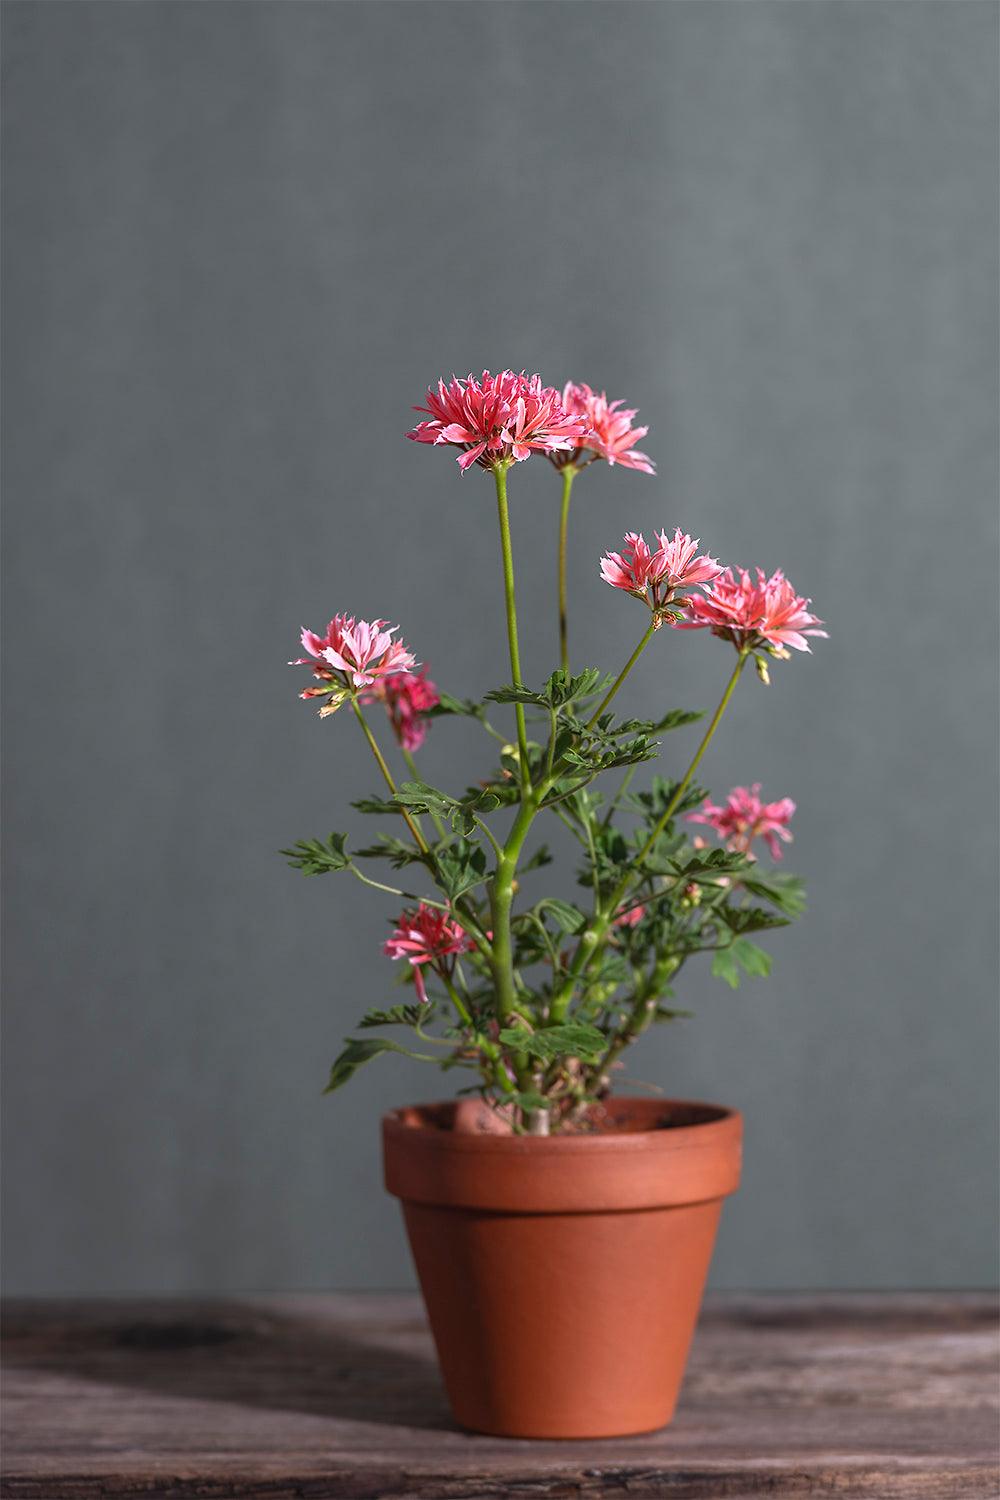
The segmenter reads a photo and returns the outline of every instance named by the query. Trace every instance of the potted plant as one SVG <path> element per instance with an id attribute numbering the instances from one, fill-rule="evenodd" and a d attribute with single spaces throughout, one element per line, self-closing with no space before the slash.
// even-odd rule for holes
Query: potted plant
<path id="1" fill-rule="evenodd" d="M 437 384 L 410 439 L 456 449 L 459 468 L 484 470 L 495 488 L 511 681 L 473 701 L 440 692 L 387 622 L 337 614 L 322 634 L 302 631 L 303 658 L 321 717 L 346 709 L 371 748 L 385 791 L 353 806 L 397 825 L 354 851 L 343 833 L 297 842 L 285 855 L 308 876 L 342 870 L 405 904 L 384 947 L 412 985 L 413 1000 L 363 1014 L 331 1069 L 330 1091 L 382 1053 L 399 1052 L 473 1075 L 457 1101 L 394 1109 L 383 1121 L 386 1183 L 402 1209 L 456 1420 L 473 1430 L 522 1437 L 600 1437 L 654 1430 L 672 1416 L 724 1197 L 739 1183 L 741 1121 L 737 1111 L 709 1104 L 614 1094 L 622 1054 L 651 1025 L 683 1016 L 673 999 L 684 964 L 708 953 L 714 973 L 735 988 L 742 973 L 765 976 L 771 962 L 750 935 L 785 924 L 804 907 L 800 881 L 757 862 L 760 841 L 778 859 L 795 805 L 787 798 L 765 803 L 755 783 L 713 803 L 694 777 L 735 689 L 751 665 L 765 685 L 771 665 L 825 632 L 783 573 L 726 569 L 679 528 L 648 542 L 635 532 L 600 561 L 601 577 L 642 607 L 638 644 L 616 674 L 569 664 L 565 547 L 572 489 L 578 475 L 599 461 L 652 475 L 632 411 L 583 385 L 544 387 L 539 377 L 507 372 Z M 548 458 L 562 482 L 557 579 L 560 664 L 548 677 L 521 668 L 507 490 L 510 469 L 536 455 Z M 636 789 L 632 777 L 670 735 L 702 716 L 655 703 L 650 719 L 617 718 L 615 697 L 644 651 L 703 628 L 729 647 L 729 672 L 717 706 L 681 773 Z M 476 719 L 493 746 L 493 765 L 464 791 L 434 788 L 419 777 L 413 759 L 431 722 L 452 714 Z M 530 903 L 518 887 L 524 873 L 550 862 L 546 844 L 533 841 L 545 821 L 578 845 L 580 899 L 546 895 Z M 365 710 L 383 707 L 408 772 L 397 780 Z M 399 871 L 398 883 L 364 873 L 374 860 Z M 595 783 L 618 772 L 615 789 L 602 798 Z"/>

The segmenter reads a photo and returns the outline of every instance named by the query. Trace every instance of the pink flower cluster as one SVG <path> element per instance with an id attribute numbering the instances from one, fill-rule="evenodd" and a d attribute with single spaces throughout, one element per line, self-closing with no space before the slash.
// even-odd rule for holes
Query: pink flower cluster
<path id="1" fill-rule="evenodd" d="M 633 427 L 632 423 L 638 411 L 625 408 L 622 399 L 609 402 L 604 392 L 597 393 L 586 383 L 567 382 L 562 393 L 562 405 L 567 412 L 582 419 L 590 430 L 574 454 L 561 453 L 549 456 L 559 469 L 570 463 L 578 465 L 583 452 L 588 451 L 607 462 L 649 474 L 655 474 L 655 467 L 650 457 L 633 446 L 648 433 L 648 426 Z"/>
<path id="2" fill-rule="evenodd" d="M 687 815 L 689 821 L 710 826 L 726 841 L 729 849 L 750 855 L 753 839 L 763 838 L 774 860 L 782 859 L 779 840 L 786 843 L 793 841 L 788 825 L 796 809 L 794 801 L 787 797 L 773 803 L 763 803 L 760 798 L 761 784 L 757 782 L 750 787 L 734 787 L 722 807 L 705 798 L 701 811 Z"/>
<path id="3" fill-rule="evenodd" d="M 807 636 L 826 636 L 821 620 L 807 610 L 811 600 L 799 595 L 780 569 L 768 577 L 758 567 L 755 580 L 747 569 L 727 569 L 702 596 L 693 597 L 689 602 L 689 617 L 676 623 L 678 629 L 710 628 L 716 636 L 731 641 L 737 649 L 766 646 L 777 656 L 788 656 L 787 647 L 809 652 Z"/>
<path id="4" fill-rule="evenodd" d="M 680 609 L 690 602 L 676 597 L 679 592 L 697 585 L 705 587 L 722 573 L 722 566 L 709 555 L 696 553 L 699 543 L 677 527 L 671 540 L 664 530 L 656 534 L 660 545 L 654 552 L 641 533 L 626 533 L 622 552 L 609 552 L 601 559 L 600 576 L 612 586 L 627 591 L 646 603 L 655 612 L 671 604 Z"/>
<path id="5" fill-rule="evenodd" d="M 475 945 L 458 923 L 451 919 L 448 912 L 421 902 L 416 909 L 405 910 L 398 919 L 392 935 L 385 941 L 383 952 L 393 960 L 406 959 L 412 968 L 416 992 L 421 1003 L 426 1003 L 427 996 L 422 970 L 427 964 L 443 977 L 450 978 L 454 968 L 454 956 L 473 950 Z"/>
<path id="6" fill-rule="evenodd" d="M 374 687 L 366 701 L 377 699 L 384 703 L 392 727 L 398 741 L 405 751 L 413 751 L 421 747 L 426 736 L 429 711 L 439 704 L 440 698 L 436 687 L 423 669 L 420 673 L 408 673 L 389 677 Z"/>
<path id="7" fill-rule="evenodd" d="M 367 687 L 392 675 L 413 671 L 415 658 L 402 642 L 391 639 L 397 627 L 388 628 L 385 620 L 369 622 L 338 614 L 330 622 L 324 637 L 304 628 L 301 633 L 301 644 L 310 656 L 293 661 L 292 665 L 314 665 L 315 675 L 326 681 L 327 686 L 307 690 L 300 695 L 305 698 L 321 695 L 331 690 L 330 683 L 336 683 L 330 669 L 341 672 L 347 684 L 357 688 Z"/>
<path id="8" fill-rule="evenodd" d="M 501 462 L 526 460 L 533 452 L 550 453 L 575 450 L 588 435 L 589 430 L 583 417 L 567 413 L 557 390 L 543 386 L 540 376 L 506 370 L 494 376 L 485 370 L 480 378 L 439 380 L 437 389 L 428 388 L 426 405 L 414 408 L 428 413 L 430 421 L 421 421 L 407 436 L 415 441 L 437 445 L 451 445 L 463 449 L 456 459 L 463 472 L 474 463 L 488 469 Z"/>
<path id="9" fill-rule="evenodd" d="M 387 629 L 385 620 L 369 622 L 338 614 L 331 620 L 323 637 L 305 628 L 301 631 L 301 642 L 308 655 L 291 664 L 311 666 L 319 684 L 300 693 L 303 699 L 327 697 L 330 703 L 320 714 L 334 712 L 351 687 L 361 690 L 358 695 L 361 703 L 382 702 L 398 741 L 407 752 L 419 748 L 425 738 L 429 713 L 441 700 L 425 668 L 417 672 L 414 656 L 402 642 L 392 640 L 396 627 Z"/>

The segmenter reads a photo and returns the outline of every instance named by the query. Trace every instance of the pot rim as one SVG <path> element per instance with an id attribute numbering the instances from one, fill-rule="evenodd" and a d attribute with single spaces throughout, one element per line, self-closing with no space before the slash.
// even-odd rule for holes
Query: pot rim
<path id="1" fill-rule="evenodd" d="M 658 1099 L 634 1099 L 629 1096 L 612 1096 L 605 1105 L 651 1106 L 651 1111 L 683 1110 L 704 1112 L 705 1118 L 680 1124 L 658 1125 L 648 1129 L 614 1130 L 536 1136 L 457 1132 L 431 1121 L 427 1115 L 449 1113 L 458 1101 L 454 1099 L 425 1101 L 395 1107 L 381 1116 L 385 1133 L 401 1140 L 418 1138 L 422 1149 L 439 1147 L 446 1150 L 539 1155 L 631 1150 L 690 1149 L 715 1143 L 711 1138 L 727 1137 L 740 1132 L 743 1117 L 738 1109 L 700 1100 L 668 1098 Z"/>
<path id="2" fill-rule="evenodd" d="M 455 1208 L 518 1213 L 601 1212 L 688 1205 L 721 1198 L 736 1190 L 740 1177 L 742 1118 L 738 1111 L 697 1101 L 616 1099 L 622 1114 L 637 1106 L 651 1118 L 670 1109 L 705 1111 L 710 1117 L 693 1123 L 659 1128 L 544 1137 L 453 1132 L 426 1118 L 432 1111 L 445 1119 L 458 1101 L 450 1100 L 398 1108 L 382 1118 L 385 1177 L 387 1191 L 405 1201 Z"/>

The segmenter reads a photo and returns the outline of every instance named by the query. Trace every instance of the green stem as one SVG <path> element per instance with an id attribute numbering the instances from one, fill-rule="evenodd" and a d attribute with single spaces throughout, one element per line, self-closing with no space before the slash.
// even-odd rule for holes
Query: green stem
<path id="1" fill-rule="evenodd" d="M 657 960 L 649 977 L 636 993 L 625 1024 L 615 1033 L 603 1057 L 593 1068 L 591 1074 L 595 1085 L 599 1087 L 601 1079 L 622 1052 L 648 1028 L 656 1013 L 659 994 L 680 967 L 680 963 L 672 956 L 665 959 Z"/>
<path id="2" fill-rule="evenodd" d="M 400 746 L 402 757 L 414 781 L 421 781 L 421 777 L 411 752 L 403 746 Z M 430 812 L 431 819 L 439 838 L 443 840 L 446 836 L 446 831 L 440 818 L 436 813 Z"/>
<path id="3" fill-rule="evenodd" d="M 523 687 L 520 664 L 516 608 L 514 574 L 506 484 L 506 464 L 501 461 L 494 467 L 503 568 L 505 605 L 509 653 L 513 686 Z M 517 702 L 514 706 L 517 728 L 522 792 L 526 794 L 530 786 L 530 776 L 524 706 Z"/>
<path id="4" fill-rule="evenodd" d="M 392 795 L 396 796 L 397 788 L 395 782 L 356 697 L 351 697 L 351 705 L 382 773 L 384 779 Z M 400 809 L 403 818 L 421 853 L 426 855 L 430 852 L 417 823 L 405 809 Z"/>
<path id="5" fill-rule="evenodd" d="M 476 826 L 479 827 L 492 846 L 498 859 L 502 858 L 502 850 L 500 845 L 485 821 L 480 818 L 476 814 L 472 814 L 473 820 Z"/>
<path id="6" fill-rule="evenodd" d="M 451 903 L 451 909 L 459 922 L 475 939 L 485 958 L 491 957 L 491 945 L 476 917 L 468 909 L 468 904 L 463 897 Z M 352 697 L 351 704 L 391 794 L 395 796 L 397 791 L 396 784 L 356 698 Z M 434 861 L 418 824 L 406 810 L 401 808 L 401 814 L 433 876 L 434 874 Z M 425 903 L 436 906 L 440 904 L 431 901 Z M 363 880 L 368 879 L 355 870 Z"/>
<path id="7" fill-rule="evenodd" d="M 451 979 L 444 973 L 439 974 L 460 1018 L 465 1026 L 472 1027 L 473 1023 L 471 1015 Z"/>
<path id="8" fill-rule="evenodd" d="M 585 731 L 592 729 L 600 716 L 616 695 L 651 639 L 657 627 L 655 618 L 651 618 L 650 623 L 635 649 L 617 676 L 603 699 L 584 727 Z M 552 734 L 550 738 L 550 753 L 543 781 L 535 790 L 540 803 L 554 782 L 557 781 L 565 768 L 565 760 L 561 759 L 555 766 L 551 764 L 557 726 L 554 710 L 552 716 Z M 554 805 L 548 802 L 546 806 Z"/>
<path id="9" fill-rule="evenodd" d="M 348 867 L 359 881 L 370 887 L 408 901 L 415 901 L 445 912 L 451 911 L 448 905 L 423 896 L 382 883 L 367 876 L 352 862 Z"/>
<path id="10" fill-rule="evenodd" d="M 619 787 L 609 803 L 603 822 L 605 828 L 609 827 L 613 819 L 616 808 L 625 794 L 638 768 L 638 763 L 634 763 L 628 767 Z"/>
<path id="11" fill-rule="evenodd" d="M 588 730 L 592 728 L 616 695 L 645 649 L 658 627 L 657 616 L 651 616 L 650 622 L 640 641 L 597 708 L 591 716 L 585 727 Z"/>
<path id="12" fill-rule="evenodd" d="M 492 954 L 491 961 L 496 992 L 498 1022 L 504 1024 L 516 1007 L 516 988 L 513 966 L 513 948 L 511 930 L 511 910 L 513 898 L 513 882 L 518 858 L 537 810 L 534 800 L 530 798 L 521 805 L 499 858 L 490 893 L 491 911 L 493 923 Z"/>
<path id="13" fill-rule="evenodd" d="M 568 614 L 566 576 L 568 524 L 572 485 L 577 472 L 573 465 L 569 464 L 562 470 L 563 482 L 559 535 L 558 580 L 559 636 L 561 667 L 569 675 L 568 638 Z"/>
<path id="14" fill-rule="evenodd" d="M 719 724 L 738 682 L 747 658 L 747 651 L 740 650 L 735 668 L 727 684 L 721 699 L 685 775 L 674 791 L 665 811 L 636 857 L 635 864 L 641 865 L 678 807 L 709 744 Z"/>
<path id="15" fill-rule="evenodd" d="M 717 728 L 739 680 L 748 652 L 742 650 L 717 708 L 685 774 L 672 795 L 665 811 L 615 889 L 602 913 L 582 935 L 571 964 L 567 980 L 559 994 L 552 1000 L 551 1015 L 554 1023 L 562 1022 L 568 1009 L 576 982 L 602 947 L 635 870 L 640 869 L 644 860 L 676 811 Z"/>

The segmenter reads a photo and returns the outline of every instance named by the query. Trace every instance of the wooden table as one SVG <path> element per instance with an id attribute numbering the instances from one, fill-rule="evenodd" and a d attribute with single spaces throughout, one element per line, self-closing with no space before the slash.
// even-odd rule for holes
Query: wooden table
<path id="1" fill-rule="evenodd" d="M 12 1303 L 6 1313 L 2 1495 L 50 1500 L 116 1496 L 341 1497 L 360 1500 L 482 1500 L 486 1497 L 724 1497 L 807 1495 L 994 1499 L 1000 1491 L 997 1469 L 997 1309 L 995 1299 L 981 1294 L 931 1295 L 718 1296 L 707 1300 L 678 1413 L 670 1429 L 643 1438 L 580 1443 L 505 1441 L 462 1433 L 450 1422 L 419 1300 L 413 1295 L 342 1294 L 211 1301 Z"/>

